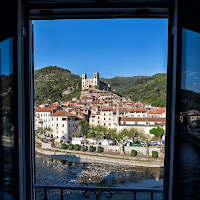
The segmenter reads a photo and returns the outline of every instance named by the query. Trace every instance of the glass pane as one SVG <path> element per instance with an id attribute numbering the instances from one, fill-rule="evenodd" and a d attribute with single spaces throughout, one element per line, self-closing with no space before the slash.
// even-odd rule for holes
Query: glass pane
<path id="1" fill-rule="evenodd" d="M 189 30 L 183 29 L 182 32 L 182 62 L 181 79 L 182 77 L 181 86 L 181 101 L 180 124 L 180 129 L 179 140 L 180 144 L 179 171 L 179 179 L 178 177 L 180 191 L 177 193 L 180 195 L 179 199 L 199 199 L 200 195 L 200 58 L 200 33 L 194 32 Z"/>
<path id="2" fill-rule="evenodd" d="M 0 166 L 0 199 L 12 199 L 14 192 L 14 154 L 14 119 L 13 90 L 13 38 L 11 38 L 0 42 L 0 100 L 0 161 L 1 159 Z"/>

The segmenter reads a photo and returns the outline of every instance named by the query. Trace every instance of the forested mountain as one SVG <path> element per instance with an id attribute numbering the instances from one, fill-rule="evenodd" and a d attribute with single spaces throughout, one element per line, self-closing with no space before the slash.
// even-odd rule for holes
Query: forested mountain
<path id="1" fill-rule="evenodd" d="M 111 79 L 104 79 L 102 78 L 101 80 L 111 85 L 111 88 L 115 90 L 119 95 L 124 96 L 128 98 L 131 98 L 134 102 L 139 101 L 152 104 L 155 106 L 166 106 L 166 96 L 167 78 L 167 74 L 165 73 L 159 73 L 161 74 L 156 74 L 152 76 L 143 76 L 123 77 L 115 77 Z"/>
<path id="2" fill-rule="evenodd" d="M 80 76 L 76 75 L 75 75 L 68 70 L 55 66 L 50 66 L 40 69 L 36 70 L 34 73 L 34 95 L 35 105 L 41 104 L 41 103 L 49 101 L 51 102 L 62 101 L 62 100 L 66 101 L 70 99 L 75 96 L 79 97 L 80 96 L 81 88 L 81 80 Z"/>
<path id="3" fill-rule="evenodd" d="M 188 90 L 181 90 L 181 100 L 183 100 L 179 103 L 181 103 L 181 110 L 182 112 L 192 110 L 196 110 L 200 111 L 200 93 L 196 93 L 192 91 Z"/>
<path id="4" fill-rule="evenodd" d="M 37 105 L 46 101 L 54 102 L 59 101 L 66 101 L 74 97 L 79 97 L 81 92 L 81 77 L 72 73 L 68 70 L 55 66 L 50 66 L 35 71 L 34 76 L 34 93 L 35 104 Z M 101 78 L 100 80 L 105 82 L 111 85 L 111 88 L 115 90 L 119 95 L 124 96 L 130 98 L 134 101 L 140 101 L 153 104 L 155 106 L 166 106 L 166 92 L 167 76 L 164 72 L 164 74 L 157 74 L 153 76 L 144 76 L 122 77 L 115 77 L 111 79 L 107 79 Z"/>

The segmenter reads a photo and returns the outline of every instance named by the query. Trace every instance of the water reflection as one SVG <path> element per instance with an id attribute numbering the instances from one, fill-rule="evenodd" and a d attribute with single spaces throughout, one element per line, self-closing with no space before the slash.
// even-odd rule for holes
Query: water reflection
<path id="1" fill-rule="evenodd" d="M 15 193 L 15 181 L 14 177 L 16 166 L 14 165 L 16 160 L 15 161 L 16 156 L 14 156 L 14 123 L 16 120 L 15 115 L 16 111 L 14 111 L 16 107 L 14 102 L 14 95 L 13 60 L 13 38 L 9 38 L 0 42 L 0 161 L 1 159 L 0 166 L 0 199 L 7 199 L 12 197 Z"/>
<path id="2" fill-rule="evenodd" d="M 184 29 L 182 31 L 183 36 L 182 45 L 182 50 L 181 83 L 181 89 L 180 94 L 181 99 L 180 103 L 181 107 L 180 117 L 179 136 L 180 152 L 178 158 L 178 178 L 177 176 L 178 184 L 178 190 L 177 194 L 179 199 L 191 199 L 198 200 L 200 195 L 200 156 L 200 82 L 200 58 L 199 60 L 200 52 L 200 34 L 196 32 Z"/>
<path id="3" fill-rule="evenodd" d="M 154 168 L 136 167 L 132 167 L 113 165 L 98 163 L 88 163 L 70 162 L 62 160 L 57 159 L 53 159 L 49 157 L 36 154 L 36 183 L 41 184 L 61 185 L 74 186 L 98 186 L 121 187 L 133 187 L 137 188 L 158 187 L 162 187 L 163 183 L 163 168 Z M 43 195 L 40 190 L 37 195 Z M 72 199 L 76 199 L 75 197 Z"/>

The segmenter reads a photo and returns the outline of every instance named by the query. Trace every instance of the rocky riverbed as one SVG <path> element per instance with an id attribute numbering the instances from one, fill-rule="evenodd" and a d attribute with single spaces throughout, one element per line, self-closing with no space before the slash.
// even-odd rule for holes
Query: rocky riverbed
<path id="1" fill-rule="evenodd" d="M 71 162 L 64 160 L 50 157 L 39 154 L 36 154 L 35 163 L 36 177 L 36 183 L 39 184 L 57 185 L 78 186 L 95 186 L 118 187 L 123 187 L 146 188 L 162 188 L 163 182 L 163 168 L 158 168 L 125 166 L 113 164 L 93 163 L 89 163 Z M 73 191 L 65 191 L 65 199 L 84 199 L 82 192 Z M 115 193 L 116 197 L 112 199 L 127 199 L 132 198 L 132 194 L 125 194 L 123 193 L 119 194 Z M 55 190 L 50 192 L 49 193 L 49 199 L 59 199 L 59 192 Z M 43 190 L 37 190 L 37 199 L 42 199 L 43 195 Z M 148 194 L 138 194 L 142 197 L 140 199 L 147 198 Z M 161 195 L 157 195 L 156 199 L 161 199 Z"/>

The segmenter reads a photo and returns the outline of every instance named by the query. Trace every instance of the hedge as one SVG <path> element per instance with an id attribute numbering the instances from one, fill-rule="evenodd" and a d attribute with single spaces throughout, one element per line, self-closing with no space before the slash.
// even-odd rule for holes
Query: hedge
<path id="1" fill-rule="evenodd" d="M 97 151 L 99 153 L 103 152 L 102 151 L 102 150 L 101 146 L 98 146 Z"/>
<path id="2" fill-rule="evenodd" d="M 89 152 L 93 152 L 93 146 L 90 146 L 89 148 Z"/>
<path id="3" fill-rule="evenodd" d="M 154 158 L 158 158 L 158 151 L 152 151 L 152 157 Z"/>
<path id="4" fill-rule="evenodd" d="M 62 149 L 66 149 L 66 144 L 62 144 L 61 147 Z"/>
<path id="5" fill-rule="evenodd" d="M 73 149 L 73 145 L 71 144 L 69 144 L 68 149 L 71 150 Z"/>
<path id="6" fill-rule="evenodd" d="M 135 150 L 131 150 L 131 156 L 134 157 L 137 155 L 137 151 Z"/>
<path id="7" fill-rule="evenodd" d="M 78 151 L 79 149 L 79 145 L 77 143 L 75 146 L 75 150 Z"/>
<path id="8" fill-rule="evenodd" d="M 85 145 L 82 145 L 81 149 L 82 151 L 86 151 Z"/>

